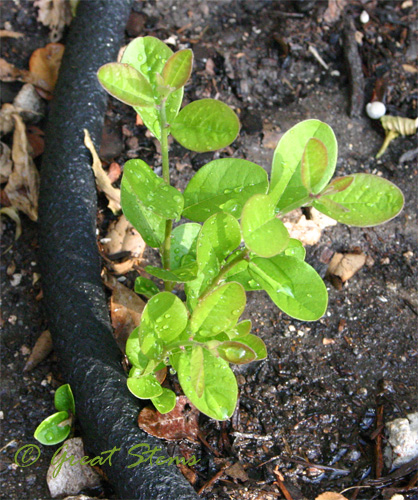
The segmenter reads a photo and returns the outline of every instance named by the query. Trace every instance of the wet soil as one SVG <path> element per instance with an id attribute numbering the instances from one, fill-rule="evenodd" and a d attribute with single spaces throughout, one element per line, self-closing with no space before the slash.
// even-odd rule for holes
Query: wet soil
<path id="1" fill-rule="evenodd" d="M 200 423 L 208 444 L 190 448 L 200 461 L 195 487 L 198 491 L 227 464 L 239 463 L 249 478 L 225 474 L 201 493 L 204 499 L 264 499 L 285 498 L 279 487 L 275 469 L 281 473 L 292 499 L 313 499 L 321 492 L 361 485 L 376 475 L 376 410 L 383 405 L 383 423 L 417 410 L 417 316 L 418 312 L 417 275 L 417 158 L 400 162 L 401 155 L 417 147 L 416 136 L 397 139 L 379 161 L 374 158 L 384 137 L 380 125 L 364 115 L 350 119 L 348 70 L 343 56 L 342 25 L 345 16 L 352 14 L 363 40 L 359 49 L 366 81 L 366 103 L 376 89 L 383 94 L 390 114 L 416 117 L 416 76 L 401 65 L 417 66 L 413 26 L 416 21 L 417 5 L 401 8 L 400 2 L 350 2 L 346 14 L 328 25 L 323 19 L 328 2 L 209 2 L 196 0 L 186 3 L 165 0 L 135 3 L 126 38 L 153 34 L 178 48 L 192 47 L 195 54 L 194 76 L 186 88 L 186 101 L 210 96 L 228 103 L 240 114 L 242 129 L 239 139 L 224 151 L 196 155 L 172 143 L 172 176 L 181 189 L 204 163 L 222 156 L 244 157 L 269 169 L 275 145 L 281 134 L 302 119 L 317 118 L 333 126 L 340 147 L 336 175 L 358 172 L 374 173 L 395 182 L 405 193 L 405 207 L 400 216 L 384 225 L 365 229 L 338 225 L 326 229 L 319 244 L 307 248 L 307 260 L 324 278 L 331 252 L 363 251 L 370 262 L 338 291 L 328 282 L 329 306 L 326 314 L 319 322 L 307 323 L 291 319 L 276 308 L 264 292 L 249 293 L 246 316 L 252 320 L 255 332 L 267 343 L 269 359 L 236 369 L 240 390 L 239 406 L 232 420 L 221 425 L 202 416 Z M 59 382 L 59 367 L 52 356 L 27 375 L 22 372 L 29 350 L 46 326 L 43 316 L 39 282 L 35 283 L 37 242 L 36 225 L 23 217 L 23 236 L 14 243 L 14 224 L 2 218 L 1 269 L 2 301 L 2 466 L 0 474 L 4 498 L 50 498 L 44 478 L 53 450 L 43 446 L 41 458 L 33 467 L 19 468 L 12 464 L 15 451 L 26 443 L 34 443 L 33 432 L 39 422 L 53 411 L 53 393 Z M 103 159 L 120 163 L 139 156 L 157 169 L 161 161 L 155 144 L 142 126 L 135 125 L 135 115 L 129 108 L 110 99 L 106 117 L 107 131 L 101 153 Z M 25 38 L 3 44 L 3 56 L 23 69 L 33 48 L 47 44 L 47 29 L 40 27 L 30 2 L 20 2 L 20 8 L 9 2 L 8 20 L 16 31 L 25 32 Z M 416 498 L 417 489 L 403 490 L 411 477 L 402 482 L 347 492 L 347 499 L 387 499 L 399 488 L 406 499 Z M 98 224 L 103 233 L 111 218 L 102 198 Z M 365 7 L 371 16 L 370 24 L 362 26 L 358 17 Z M 325 69 L 308 49 L 312 44 L 330 68 Z M 13 262 L 17 269 L 9 276 L 6 271 Z M 13 275 L 22 274 L 19 285 Z M 156 257 L 149 251 L 146 257 L 152 260 Z M 132 284 L 133 274 L 125 281 Z"/>

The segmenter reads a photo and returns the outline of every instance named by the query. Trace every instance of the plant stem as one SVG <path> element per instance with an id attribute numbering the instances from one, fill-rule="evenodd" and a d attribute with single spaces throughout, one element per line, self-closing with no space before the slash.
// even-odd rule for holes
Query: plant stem
<path id="1" fill-rule="evenodd" d="M 161 103 L 160 112 L 161 142 L 160 140 L 162 159 L 162 175 L 165 182 L 170 186 L 169 158 L 168 135 L 169 135 L 166 118 L 166 98 L 164 98 Z M 167 218 L 166 222 L 164 243 L 163 243 L 161 251 L 162 261 L 164 269 L 170 270 L 170 256 L 171 236 L 173 221 Z M 171 291 L 173 287 L 173 283 L 165 280 L 164 287 L 166 291 Z"/>

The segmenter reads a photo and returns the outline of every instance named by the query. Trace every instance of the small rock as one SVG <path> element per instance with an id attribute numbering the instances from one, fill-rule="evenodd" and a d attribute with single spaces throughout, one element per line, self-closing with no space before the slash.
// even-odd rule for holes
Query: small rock
<path id="1" fill-rule="evenodd" d="M 47 477 L 48 487 L 53 498 L 64 495 L 75 495 L 84 488 L 93 488 L 100 485 L 100 476 L 95 472 L 93 468 L 88 465 L 83 465 L 77 464 L 70 466 L 68 461 L 63 462 L 62 466 L 58 473 L 53 477 L 54 471 L 61 463 L 61 458 L 68 458 L 72 455 L 75 457 L 73 462 L 81 459 L 85 455 L 82 438 L 72 438 L 64 442 L 64 447 L 54 459 L 48 470 Z"/>
<path id="2" fill-rule="evenodd" d="M 21 282 L 22 278 L 22 274 L 18 273 L 14 273 L 16 274 L 13 274 L 10 282 L 11 284 L 11 286 L 15 287 L 19 285 Z"/>
<path id="3" fill-rule="evenodd" d="M 418 456 L 418 412 L 407 415 L 407 418 L 398 418 L 386 424 L 389 434 L 388 442 L 389 444 L 385 450 L 385 460 L 387 467 L 396 468 L 410 461 Z"/>

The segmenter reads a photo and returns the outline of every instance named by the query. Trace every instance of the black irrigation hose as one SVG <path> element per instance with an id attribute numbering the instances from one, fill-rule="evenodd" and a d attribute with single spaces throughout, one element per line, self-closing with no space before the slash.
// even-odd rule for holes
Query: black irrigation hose
<path id="1" fill-rule="evenodd" d="M 134 444 L 146 443 L 152 451 L 155 447 L 163 448 L 161 441 L 146 434 L 137 427 L 138 401 L 129 394 L 120 361 L 120 353 L 113 339 L 105 296 L 100 276 L 100 261 L 96 241 L 96 189 L 92 171 L 90 155 L 83 143 L 83 128 L 88 129 L 96 146 L 100 140 L 107 97 L 97 83 L 96 71 L 102 64 L 115 60 L 130 10 L 132 0 L 81 0 L 70 30 L 49 119 L 41 176 L 40 213 L 40 258 L 45 306 L 55 348 L 65 380 L 70 383 L 75 395 L 77 416 L 81 427 L 87 450 L 95 456 L 114 447 L 121 448 L 113 457 L 111 467 L 106 463 L 103 470 L 121 498 L 150 500 L 197 499 L 196 493 L 174 465 L 155 465 L 148 462 L 127 468 L 139 459 L 127 453 Z M 169 456 L 163 449 L 158 455 Z M 139 454 L 147 449 L 141 447 Z"/>

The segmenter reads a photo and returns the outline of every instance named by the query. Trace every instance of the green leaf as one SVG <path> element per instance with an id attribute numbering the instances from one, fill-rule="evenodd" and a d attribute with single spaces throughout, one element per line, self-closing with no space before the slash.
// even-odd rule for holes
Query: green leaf
<path id="1" fill-rule="evenodd" d="M 250 333 L 252 324 L 251 325 L 251 320 L 244 320 L 236 325 L 233 329 L 227 331 L 226 333 L 231 341 L 233 339 L 235 340 L 239 338 L 247 336 Z"/>
<path id="2" fill-rule="evenodd" d="M 41 424 L 35 429 L 34 436 L 42 445 L 55 445 L 65 440 L 70 433 L 72 427 L 68 424 L 62 426 L 62 423 L 69 419 L 69 415 L 67 411 L 61 411 L 50 416 L 41 422 Z"/>
<path id="3" fill-rule="evenodd" d="M 198 268 L 196 261 L 189 264 L 171 271 L 152 266 L 146 266 L 145 271 L 154 276 L 160 279 L 167 281 L 178 282 L 183 283 L 192 281 L 196 279 L 197 275 Z"/>
<path id="4" fill-rule="evenodd" d="M 263 341 L 258 337 L 252 334 L 247 335 L 239 338 L 239 342 L 251 348 L 255 352 L 256 356 L 256 360 L 261 360 L 267 358 L 267 350 L 265 345 Z"/>
<path id="5" fill-rule="evenodd" d="M 178 365 L 178 377 L 182 388 L 185 394 L 192 403 L 203 413 L 214 419 L 221 420 L 225 420 L 232 416 L 236 406 L 238 389 L 235 377 L 227 362 L 221 358 L 217 358 L 206 349 L 203 349 L 203 358 L 204 390 L 201 397 L 199 397 L 192 383 L 191 364 L 192 350 L 186 350 L 180 355 Z"/>
<path id="6" fill-rule="evenodd" d="M 186 294 L 187 300 L 186 299 L 187 306 L 190 311 L 193 311 L 197 304 L 200 296 L 202 295 L 203 291 L 207 289 L 209 285 L 213 280 L 215 276 L 219 273 L 219 265 L 216 259 L 212 259 L 207 264 L 205 268 L 205 272 L 198 272 L 196 279 L 190 282 L 186 282 L 184 285 L 184 289 Z"/>
<path id="7" fill-rule="evenodd" d="M 145 327 L 140 330 L 139 339 L 141 351 L 145 356 L 151 360 L 158 360 L 161 358 L 163 351 L 163 341 L 159 337 L 155 331 Z"/>
<path id="8" fill-rule="evenodd" d="M 150 82 L 153 92 L 155 103 L 159 104 L 161 97 L 158 87 L 157 74 L 161 74 L 168 59 L 172 56 L 173 52 L 165 43 L 154 37 L 146 36 L 148 37 L 139 37 L 131 41 L 126 48 L 120 62 L 128 64 L 144 75 L 146 79 Z M 147 108 L 135 107 L 135 111 L 140 115 L 147 128 L 154 134 L 157 139 L 161 140 L 161 129 L 159 119 L 159 110 L 152 108 Z M 183 88 L 172 93 L 167 97 L 166 106 L 167 122 L 171 123 L 177 115 L 179 109 L 183 98 Z"/>
<path id="9" fill-rule="evenodd" d="M 326 215 L 338 221 L 352 226 L 367 227 L 381 224 L 393 218 L 399 214 L 403 207 L 404 199 L 402 192 L 393 184 L 389 181 L 380 177 L 374 175 L 361 173 L 348 176 L 354 180 L 343 190 L 334 194 L 326 195 L 323 196 L 317 201 L 312 202 L 314 207 Z"/>
<path id="10" fill-rule="evenodd" d="M 154 213 L 166 219 L 174 219 L 179 218 L 182 212 L 184 202 L 182 194 L 176 189 L 165 182 L 162 178 L 155 174 L 151 168 L 143 161 L 138 159 L 134 159 L 126 162 L 124 166 L 124 172 L 123 176 L 124 182 L 128 183 L 140 203 Z"/>
<path id="11" fill-rule="evenodd" d="M 141 235 L 147 245 L 153 248 L 157 248 L 161 246 L 164 240 L 165 234 L 165 219 L 157 215 L 151 210 L 146 208 L 140 201 L 123 175 L 121 186 L 121 203 L 123 212 L 127 219 Z"/>
<path id="12" fill-rule="evenodd" d="M 147 297 L 147 298 L 151 298 L 155 295 L 159 293 L 159 289 L 158 288 L 153 281 L 144 277 L 140 276 L 135 279 L 134 289 L 135 293 L 143 295 Z"/>
<path id="13" fill-rule="evenodd" d="M 227 341 L 221 343 L 216 349 L 220 357 L 225 360 L 231 363 L 238 364 L 245 364 L 249 363 L 257 358 L 256 353 L 250 347 L 245 344 L 238 341 Z"/>
<path id="14" fill-rule="evenodd" d="M 286 248 L 289 238 L 288 232 L 282 221 L 276 218 L 273 200 L 268 195 L 258 194 L 250 198 L 246 203 L 242 211 L 241 226 L 244 239 L 246 246 L 252 251 L 258 255 L 264 257 L 271 257 L 281 252 Z"/>
<path id="15" fill-rule="evenodd" d="M 190 181 L 184 193 L 185 206 L 184 207 L 183 216 L 198 222 L 203 222 L 210 216 L 221 211 L 229 213 L 237 218 L 240 218 L 243 206 L 248 199 L 255 194 L 266 194 L 268 189 L 268 179 L 267 174 L 263 168 L 256 164 L 246 160 L 231 158 L 225 158 L 212 161 L 202 167 Z"/>
<path id="16" fill-rule="evenodd" d="M 199 332 L 200 336 L 208 337 L 213 336 L 221 332 L 229 329 L 236 325 L 240 316 L 244 310 L 246 301 L 245 291 L 239 283 L 232 282 L 221 285 L 202 299 L 197 305 L 192 314 L 190 322 L 190 327 L 193 334 Z"/>
<path id="17" fill-rule="evenodd" d="M 152 89 L 150 84 L 143 75 L 130 65 L 121 63 L 108 63 L 101 67 L 97 74 L 99 81 L 106 91 L 114 97 L 127 104 L 132 106 L 147 107 L 154 107 L 155 103 Z"/>
<path id="18" fill-rule="evenodd" d="M 249 269 L 252 276 L 263 288 L 278 307 L 290 316 L 300 320 L 311 321 L 319 319 L 325 312 L 328 300 L 326 287 L 321 278 L 311 266 L 297 258 L 279 255 L 268 259 L 257 257 L 250 262 Z"/>
<path id="19" fill-rule="evenodd" d="M 172 342 L 180 335 L 187 326 L 188 316 L 186 308 L 182 301 L 175 295 L 169 292 L 161 292 L 150 299 L 144 309 L 141 320 L 140 329 L 140 339 L 144 336 L 154 333 L 166 343 Z M 143 352 L 148 356 L 147 352 Z"/>
<path id="20" fill-rule="evenodd" d="M 328 164 L 328 154 L 327 149 L 323 142 L 315 137 L 308 140 L 303 153 L 301 167 L 301 173 L 302 183 L 309 193 L 317 194 L 321 189 L 323 187 L 322 180 L 326 172 Z M 318 185 L 322 187 L 317 189 Z"/>
<path id="21" fill-rule="evenodd" d="M 198 152 L 203 152 L 214 151 L 226 147 L 234 141 L 239 133 L 240 125 L 238 117 L 230 107 L 222 102 L 212 99 L 202 99 L 197 101 L 192 102 L 183 108 L 171 124 L 170 131 L 174 138 L 184 147 L 190 150 Z"/>
<path id="22" fill-rule="evenodd" d="M 287 246 L 284 252 L 285 256 L 295 257 L 302 261 L 304 260 L 306 255 L 306 251 L 301 241 L 293 238 L 290 238 Z"/>
<path id="23" fill-rule="evenodd" d="M 308 190 L 303 186 L 301 174 L 301 168 L 302 158 L 308 141 L 312 138 L 319 139 L 324 145 L 328 154 L 328 163 L 320 181 L 315 186 L 316 191 L 318 192 L 325 187 L 331 178 L 335 170 L 338 148 L 334 133 L 328 125 L 318 120 L 307 120 L 299 123 L 284 134 L 277 146 L 274 154 L 272 168 L 270 193 L 275 203 L 280 210 L 297 203 L 308 196 Z"/>
<path id="24" fill-rule="evenodd" d="M 132 331 L 132 332 L 128 338 L 125 347 L 125 352 L 127 357 L 129 361 L 134 367 L 138 369 L 143 373 L 147 366 L 150 361 L 148 357 L 143 354 L 140 347 L 139 336 L 139 326 Z"/>
<path id="25" fill-rule="evenodd" d="M 205 386 L 204 373 L 204 361 L 203 348 L 199 345 L 194 345 L 191 352 L 190 363 L 190 368 L 191 384 L 192 388 L 195 392 L 198 398 L 201 398 L 203 394 Z"/>
<path id="26" fill-rule="evenodd" d="M 190 77 L 192 71 L 193 61 L 193 52 L 189 49 L 184 49 L 173 54 L 166 62 L 162 72 L 163 81 L 165 85 L 174 89 L 178 89 L 184 86 Z"/>
<path id="27" fill-rule="evenodd" d="M 244 260 L 237 263 L 226 275 L 226 282 L 238 282 L 243 286 L 245 291 L 250 291 L 259 290 L 263 288 L 253 279 L 248 270 L 248 261 Z M 233 253 L 227 261 L 230 261 L 234 255 Z"/>
<path id="28" fill-rule="evenodd" d="M 127 385 L 130 392 L 135 396 L 140 399 L 149 399 L 154 398 L 160 396 L 163 392 L 163 390 L 159 382 L 158 382 L 153 374 L 149 374 L 139 378 L 134 378 L 132 377 L 127 379 Z"/>
<path id="29" fill-rule="evenodd" d="M 174 392 L 167 388 L 163 388 L 162 394 L 158 396 L 150 399 L 158 411 L 162 414 L 168 413 L 173 410 L 176 404 L 176 396 Z"/>
<path id="30" fill-rule="evenodd" d="M 189 256 L 191 259 L 196 260 L 196 251 L 197 239 L 202 226 L 200 224 L 192 223 L 185 223 L 173 229 L 172 234 L 170 250 L 170 261 L 171 269 L 174 270 L 182 267 L 182 261 L 185 256 Z"/>
<path id="31" fill-rule="evenodd" d="M 54 396 L 54 402 L 55 408 L 59 411 L 70 411 L 74 416 L 75 412 L 75 403 L 73 394 L 71 388 L 69 384 L 64 384 L 57 389 Z"/>

